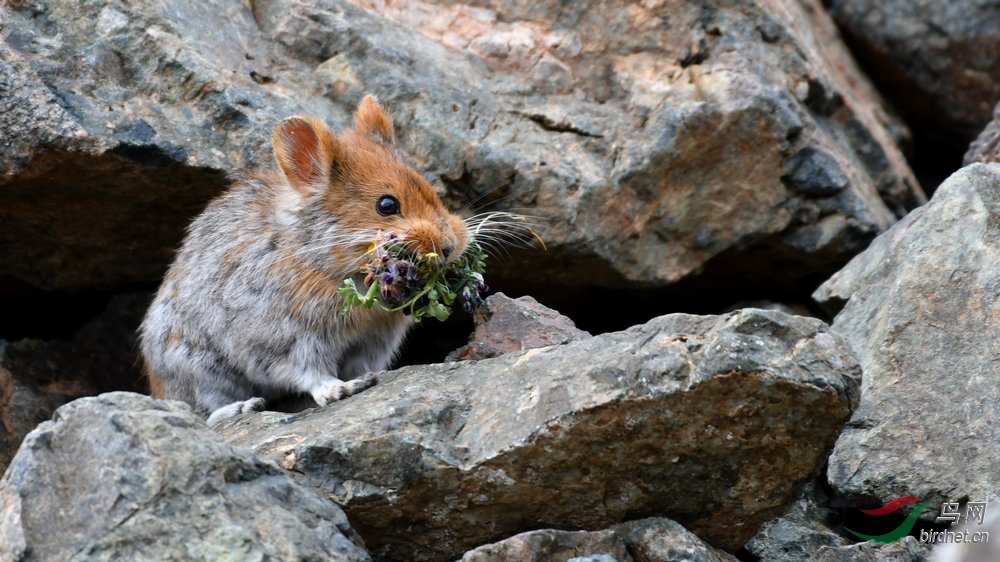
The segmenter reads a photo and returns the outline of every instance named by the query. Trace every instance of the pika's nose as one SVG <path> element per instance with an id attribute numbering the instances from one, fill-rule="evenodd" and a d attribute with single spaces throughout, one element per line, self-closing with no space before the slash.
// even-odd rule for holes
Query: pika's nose
<path id="1" fill-rule="evenodd" d="M 456 248 L 455 243 L 450 240 L 446 240 L 443 244 L 441 249 L 441 253 L 444 259 L 446 260 L 450 258 Z"/>

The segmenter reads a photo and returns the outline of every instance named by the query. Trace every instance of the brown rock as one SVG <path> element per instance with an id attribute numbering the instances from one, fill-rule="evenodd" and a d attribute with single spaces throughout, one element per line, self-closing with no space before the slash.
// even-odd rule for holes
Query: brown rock
<path id="1" fill-rule="evenodd" d="M 475 327 L 468 344 L 448 355 L 447 360 L 453 361 L 490 358 L 508 353 L 570 342 L 591 337 L 590 333 L 578 329 L 570 319 L 542 305 L 528 295 L 513 300 L 500 292 L 487 298 L 474 315 Z"/>
<path id="2" fill-rule="evenodd" d="M 513 266 L 510 274 L 542 284 L 618 286 L 627 281 L 665 286 L 697 272 L 722 254 L 713 274 L 738 276 L 752 284 L 757 271 L 769 271 L 768 283 L 790 283 L 803 271 L 791 265 L 848 258 L 850 245 L 862 248 L 872 236 L 924 199 L 885 125 L 891 121 L 879 107 L 879 98 L 857 70 L 818 2 L 701 7 L 691 3 L 650 6 L 637 2 L 568 6 L 559 2 L 490 2 L 475 10 L 456 2 L 386 3 L 375 0 L 357 2 L 450 47 L 474 55 L 495 71 L 492 87 L 499 103 L 515 106 L 515 114 L 532 121 L 544 134 L 502 114 L 478 91 L 469 106 L 457 102 L 454 124 L 446 129 L 472 137 L 459 145 L 465 153 L 474 148 L 475 162 L 439 159 L 450 182 L 510 183 L 515 201 L 529 203 L 548 221 L 545 238 L 553 253 Z M 497 162 L 492 151 L 515 137 L 526 154 L 504 150 L 507 162 Z M 755 256 L 753 270 L 733 271 L 746 261 L 723 252 Z M 513 93 L 526 86 L 545 95 L 522 99 Z M 772 268 L 761 263 L 780 254 L 785 266 Z M 474 125 L 485 120 L 491 125 L 484 135 Z M 826 127 L 844 132 L 828 137 Z M 516 75 L 516 87 L 504 81 Z"/>

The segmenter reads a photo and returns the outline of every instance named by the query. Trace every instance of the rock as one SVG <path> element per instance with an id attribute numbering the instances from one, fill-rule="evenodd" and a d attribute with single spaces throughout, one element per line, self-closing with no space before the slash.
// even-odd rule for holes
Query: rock
<path id="1" fill-rule="evenodd" d="M 70 376 L 62 376 L 45 373 L 45 378 L 35 378 L 33 373 L 26 373 L 15 367 L 13 374 L 7 364 L 11 362 L 11 351 L 15 357 L 21 353 L 32 354 L 43 351 L 46 358 L 60 360 L 66 357 L 58 351 L 37 342 L 22 342 L 11 350 L 10 344 L 0 341 L 0 471 L 6 468 L 24 437 L 40 423 L 48 419 L 58 407 L 76 398 L 97 393 L 91 381 L 79 380 Z"/>
<path id="2" fill-rule="evenodd" d="M 726 308 L 723 312 L 729 312 L 745 308 L 757 308 L 778 311 L 793 315 L 812 317 L 819 317 L 808 306 L 801 304 L 790 304 L 771 301 L 764 299 L 740 301 L 731 306 Z"/>
<path id="3" fill-rule="evenodd" d="M 0 6 L 0 21 L 4 22 L 0 44 L 0 201 L 0 234 L 10 255 L 0 266 L 0 277 L 9 277 L 36 289 L 79 290 L 85 288 L 111 288 L 160 279 L 190 220 L 227 182 L 225 173 L 269 162 L 269 131 L 277 119 L 301 110 L 330 116 L 330 104 L 316 105 L 308 95 L 300 99 L 291 80 L 284 87 L 256 84 L 252 75 L 270 75 L 272 47 L 262 38 L 249 7 L 239 2 L 176 2 L 168 4 L 129 3 L 112 5 L 96 0 L 77 2 L 51 1 Z"/>
<path id="4" fill-rule="evenodd" d="M 149 294 L 132 293 L 113 297 L 102 314 L 82 327 L 69 341 L 47 341 L 28 339 L 11 342 L 0 340 L 0 471 L 6 468 L 22 440 L 35 426 L 51 417 L 56 408 L 76 398 L 114 390 L 141 390 L 145 387 L 138 368 L 136 350 L 136 330 L 149 302 Z"/>
<path id="5" fill-rule="evenodd" d="M 954 137 L 961 145 L 972 140 L 989 120 L 994 106 L 1000 97 L 1000 59 L 996 55 L 1000 47 L 1000 14 L 985 2 L 940 2 L 933 0 L 828 0 L 825 4 L 860 60 L 870 69 L 869 73 L 910 118 L 910 122 L 921 121 L 919 127 L 939 136 Z"/>
<path id="6" fill-rule="evenodd" d="M 503 354 L 570 342 L 591 337 L 589 333 L 577 328 L 572 320 L 542 305 L 532 297 L 526 295 L 513 300 L 500 292 L 489 297 L 474 314 L 475 330 L 470 336 L 468 344 L 450 353 L 445 360 L 454 361 L 495 357 Z"/>
<path id="7" fill-rule="evenodd" d="M 182 403 L 158 401 L 137 394 L 115 393 L 77 400 L 58 409 L 54 418 L 29 434 L 0 483 L 0 560 L 39 560 L 314 560 L 365 561 L 370 559 L 353 534 L 342 511 L 332 501 L 298 483 L 283 469 L 227 444 Z"/>
<path id="8" fill-rule="evenodd" d="M 820 562 L 922 562 L 928 558 L 928 547 L 920 543 L 912 536 L 906 536 L 901 540 L 888 544 L 865 542 L 842 547 L 822 546 L 811 559 Z"/>
<path id="9" fill-rule="evenodd" d="M 592 532 L 580 531 L 574 532 L 546 529 L 522 533 L 495 543 L 482 546 L 467 552 L 461 557 L 461 562 L 560 562 L 574 560 L 579 562 L 600 556 L 608 557 L 613 562 L 633 562 L 623 537 L 617 533 L 609 530 Z"/>
<path id="10" fill-rule="evenodd" d="M 737 558 L 725 552 L 713 548 L 676 522 L 666 518 L 649 518 L 616 525 L 612 528 L 623 536 L 633 558 L 637 562 L 668 562 L 678 560 L 689 562 L 736 562 Z"/>
<path id="11" fill-rule="evenodd" d="M 840 514 L 830 508 L 831 499 L 818 481 L 813 481 L 807 486 L 802 496 L 787 513 L 764 524 L 756 535 L 743 548 L 759 560 L 780 560 L 784 562 L 810 562 L 822 546 L 836 547 L 851 545 L 853 541 L 834 531 L 839 525 Z"/>
<path id="12" fill-rule="evenodd" d="M 506 562 L 510 561 L 567 562 L 663 562 L 678 560 L 693 562 L 737 562 L 735 557 L 723 551 L 716 550 L 674 521 L 662 518 L 649 518 L 615 525 L 612 529 L 600 531 L 564 531 L 549 529 L 525 532 L 492 544 L 482 546 L 465 553 L 461 562 Z"/>
<path id="13" fill-rule="evenodd" d="M 293 113 L 319 114 L 341 129 L 362 93 L 373 92 L 394 111 L 402 152 L 457 208 L 476 200 L 491 209 L 520 209 L 539 218 L 549 253 L 525 252 L 492 270 L 495 281 L 544 287 L 557 297 L 565 287 L 665 288 L 701 272 L 745 293 L 756 287 L 796 287 L 833 271 L 924 197 L 896 146 L 898 123 L 885 115 L 878 97 L 853 64 L 818 0 L 727 5 L 619 3 L 572 6 L 556 0 L 532 3 L 498 0 L 476 8 L 454 3 L 280 0 L 253 4 L 228 0 L 111 4 L 95 0 L 52 0 L 0 7 L 5 24 L 0 39 L 0 237 L 14 253 L 0 264 L 0 275 L 36 290 L 72 290 L 158 281 L 190 218 L 225 184 L 225 172 L 270 165 L 268 135 L 275 120 Z M 618 304 L 597 299 L 584 306 L 616 308 Z"/>
<path id="14" fill-rule="evenodd" d="M 839 42 L 833 24 L 817 2 L 711 6 L 683 3 L 662 5 L 598 3 L 584 9 L 553 0 L 531 3 L 497 0 L 476 11 L 454 2 L 390 3 L 371 0 L 361 4 L 376 7 L 391 20 L 485 62 L 494 72 L 480 90 L 453 84 L 447 95 L 457 110 L 448 115 L 450 137 L 439 141 L 460 150 L 434 150 L 436 154 L 469 154 L 472 162 L 459 158 L 435 162 L 446 181 L 510 184 L 505 190 L 546 219 L 545 239 L 551 253 L 512 264 L 510 274 L 543 285 L 620 286 L 624 283 L 664 286 L 700 272 L 714 261 L 713 274 L 738 276 L 752 284 L 766 270 L 768 284 L 787 283 L 819 265 L 844 259 L 924 198 L 893 142 L 880 101 Z M 554 60 L 561 64 L 564 79 L 553 84 L 550 73 L 534 74 Z M 787 260 L 781 269 L 764 264 L 780 255 Z M 745 268 L 746 255 L 755 255 L 754 268 Z M 519 96 L 527 84 L 533 96 Z M 520 149 L 512 149 L 509 140 L 516 138 Z"/>
<path id="15" fill-rule="evenodd" d="M 622 332 L 479 361 L 409 367 L 381 374 L 379 384 L 358 395 L 320 409 L 294 414 L 268 412 L 234 419 L 216 428 L 234 444 L 246 445 L 307 479 L 341 504 L 377 560 L 452 560 L 475 546 L 499 540 L 526 529 L 602 529 L 631 517 L 661 515 L 675 520 L 715 547 L 734 551 L 751 537 L 762 523 L 784 512 L 824 463 L 828 451 L 857 400 L 859 370 L 846 343 L 818 320 L 752 309 L 721 316 L 669 315 Z"/>
<path id="16" fill-rule="evenodd" d="M 979 135 L 969 146 L 964 156 L 964 164 L 966 165 L 978 162 L 985 163 L 1000 162 L 1000 103 L 994 111 L 992 118 L 986 125 Z"/>
<path id="17" fill-rule="evenodd" d="M 838 494 L 853 502 L 881 505 L 897 498 L 910 495 L 934 501 L 923 517 L 933 517 L 943 501 L 997 501 L 1000 485 L 993 461 L 1000 453 L 1000 430 L 993 421 L 999 414 L 1000 394 L 994 367 L 1000 356 L 994 336 L 1000 316 L 1000 271 L 996 268 L 1000 255 L 1000 164 L 975 164 L 961 169 L 939 187 L 930 202 L 904 218 L 816 291 L 816 300 L 833 309 L 842 306 L 830 329 L 849 339 L 864 372 L 861 404 L 840 437 L 829 461 L 828 480 Z M 962 470 L 956 470 L 955 461 L 961 459 Z"/>

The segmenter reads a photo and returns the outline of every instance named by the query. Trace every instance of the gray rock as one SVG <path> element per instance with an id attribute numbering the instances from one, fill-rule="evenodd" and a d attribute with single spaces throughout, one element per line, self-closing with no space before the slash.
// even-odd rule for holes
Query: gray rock
<path id="1" fill-rule="evenodd" d="M 577 328 L 571 319 L 537 302 L 534 298 L 526 295 L 513 300 L 500 292 L 488 297 L 473 316 L 476 327 L 470 336 L 468 344 L 450 353 L 446 359 L 452 361 L 489 358 L 512 352 L 565 343 L 591 337 L 590 333 Z"/>
<path id="2" fill-rule="evenodd" d="M 839 524 L 839 514 L 829 507 L 831 499 L 820 486 L 818 481 L 809 483 L 800 498 L 787 513 L 764 524 L 759 531 L 744 547 L 746 551 L 763 561 L 772 560 L 780 560 L 784 562 L 810 562 L 822 546 L 838 547 L 850 545 L 854 542 L 834 530 Z"/>
<path id="3" fill-rule="evenodd" d="M 680 560 L 691 562 L 736 562 L 737 558 L 727 553 L 713 548 L 672 520 L 661 518 L 649 518 L 615 525 L 610 529 L 602 531 L 564 531 L 549 529 L 525 532 L 492 544 L 481 546 L 464 554 L 461 562 L 511 562 L 515 561 L 538 562 L 669 562 Z"/>
<path id="4" fill-rule="evenodd" d="M 482 546 L 467 552 L 460 558 L 462 562 L 633 562 L 623 537 L 614 531 L 565 531 L 548 529 L 522 533 L 498 542 Z"/>
<path id="5" fill-rule="evenodd" d="M 666 518 L 648 518 L 616 525 L 611 527 L 622 535 L 635 562 L 669 562 L 681 560 L 688 562 L 736 562 L 737 558 L 726 552 L 713 548 L 676 522 Z"/>
<path id="6" fill-rule="evenodd" d="M 994 461 L 1000 453 L 1000 428 L 993 422 L 999 414 L 1000 394 L 994 367 L 1000 356 L 994 336 L 1000 312 L 1000 271 L 996 268 L 1000 253 L 1000 165 L 975 164 L 960 170 L 939 187 L 931 201 L 899 222 L 817 290 L 814 298 L 832 308 L 844 305 L 830 328 L 849 339 L 864 372 L 861 404 L 845 428 L 829 460 L 828 479 L 838 494 L 855 501 L 881 505 L 898 497 L 911 495 L 935 501 L 923 516 L 934 517 L 943 501 L 997 501 L 1000 484 Z"/>
<path id="7" fill-rule="evenodd" d="M 60 408 L 54 417 L 29 434 L 0 482 L 0 560 L 22 561 L 71 560 L 212 560 L 309 560 L 366 561 L 371 559 L 357 542 L 344 514 L 332 501 L 299 484 L 284 470 L 222 440 L 182 403 L 158 401 L 137 394 L 113 393 L 77 400 Z"/>
<path id="8" fill-rule="evenodd" d="M 341 129 L 362 93 L 373 92 L 394 111 L 403 153 L 457 208 L 479 198 L 492 208 L 523 210 L 539 217 L 550 252 L 519 254 L 490 273 L 497 279 L 546 287 L 664 287 L 706 270 L 741 276 L 744 284 L 793 285 L 817 272 L 830 273 L 924 197 L 896 146 L 895 124 L 851 60 L 818 1 L 722 6 L 681 3 L 649 8 L 644 3 L 571 5 L 555 0 L 531 3 L 497 0 L 472 10 L 463 4 L 279 0 L 252 4 L 230 0 L 108 4 L 98 0 L 52 0 L 0 6 L 0 186 L 0 239 L 12 241 L 0 272 L 36 288 L 70 290 L 157 281 L 191 217 L 225 184 L 225 172 L 269 164 L 269 129 L 278 118 L 294 113 L 317 113 Z"/>
<path id="9" fill-rule="evenodd" d="M 784 512 L 818 470 L 857 400 L 859 370 L 845 342 L 819 321 L 770 311 L 745 310 L 720 317 L 669 315 L 625 331 L 480 361 L 405 368 L 381 375 L 378 386 L 322 409 L 295 414 L 263 413 L 235 419 L 217 428 L 233 443 L 247 446 L 306 478 L 341 503 L 376 558 L 416 560 L 453 559 L 472 547 L 505 538 L 526 528 L 601 529 L 639 513 L 672 517 L 715 547 L 736 550 L 766 521 Z"/>
<path id="10" fill-rule="evenodd" d="M 987 163 L 1000 161 L 1000 115 L 995 107 L 992 118 L 986 125 L 975 139 L 969 146 L 964 156 L 963 161 L 964 165 L 975 163 Z"/>
<path id="11" fill-rule="evenodd" d="M 897 542 L 885 544 L 866 542 L 841 547 L 825 546 L 821 547 L 811 559 L 820 562 L 922 562 L 927 559 L 929 552 L 928 546 L 921 543 L 911 536 L 907 536 Z"/>
<path id="12" fill-rule="evenodd" d="M 77 2 L 53 1 L 7 4 L 0 8 L 0 115 L 0 237 L 9 256 L 0 267 L 0 272 L 40 289 L 106 288 L 159 280 L 189 221 L 227 182 L 225 173 L 269 162 L 269 134 L 275 120 L 300 110 L 336 118 L 329 104 L 318 105 L 299 95 L 292 80 L 280 87 L 255 83 L 252 74 L 271 75 L 270 65 L 283 63 L 260 33 L 248 5 L 235 1 L 108 4 L 97 0 Z"/>
<path id="13" fill-rule="evenodd" d="M 969 146 L 964 156 L 964 162 L 966 165 L 977 162 L 985 163 L 1000 162 L 1000 103 L 993 111 L 992 118 L 974 141 Z"/>
<path id="14" fill-rule="evenodd" d="M 858 55 L 879 79 L 884 90 L 892 94 L 893 100 L 916 119 L 926 120 L 941 136 L 954 135 L 968 143 L 989 120 L 1000 93 L 1000 60 L 995 55 L 1000 45 L 1000 16 L 990 2 L 942 2 L 935 0 L 829 0 L 825 4 Z"/>

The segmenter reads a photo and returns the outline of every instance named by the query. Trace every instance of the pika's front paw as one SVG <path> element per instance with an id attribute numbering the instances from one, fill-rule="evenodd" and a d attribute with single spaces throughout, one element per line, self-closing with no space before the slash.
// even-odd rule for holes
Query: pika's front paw
<path id="1" fill-rule="evenodd" d="M 265 400 L 259 397 L 255 397 L 247 400 L 230 403 L 213 411 L 206 421 L 207 425 L 211 427 L 224 420 L 245 413 L 263 411 L 265 406 Z"/>
<path id="2" fill-rule="evenodd" d="M 313 398 L 319 406 L 323 406 L 328 404 L 356 394 L 376 384 L 377 380 L 377 375 L 373 373 L 369 373 L 358 378 L 347 381 L 342 381 L 338 379 L 334 379 L 325 383 L 318 389 L 311 392 Z"/>

